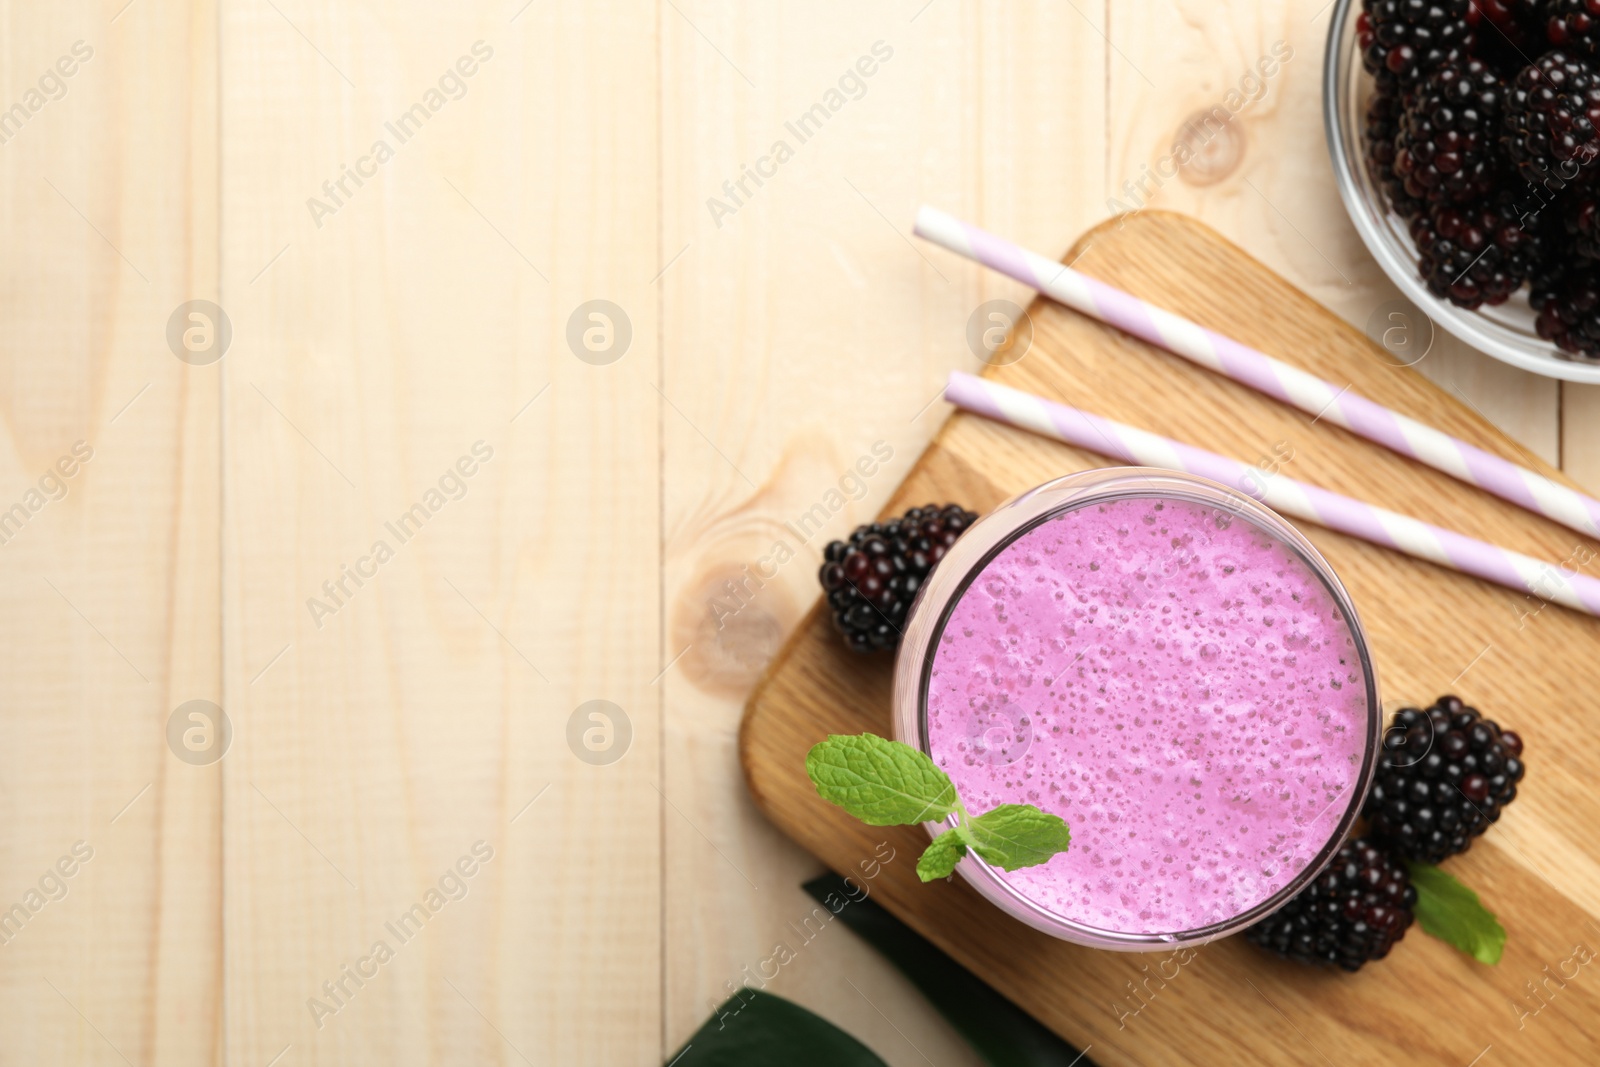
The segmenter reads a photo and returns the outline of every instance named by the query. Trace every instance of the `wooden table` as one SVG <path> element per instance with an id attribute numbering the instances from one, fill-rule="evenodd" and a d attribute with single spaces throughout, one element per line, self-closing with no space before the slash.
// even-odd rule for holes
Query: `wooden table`
<path id="1" fill-rule="evenodd" d="M 1318 96 L 1327 11 L 1318 0 L 1264 4 L 1130 0 L 980 5 L 949 0 L 771 5 L 472 2 L 441 9 L 307 0 L 103 0 L 5 8 L 0 161 L 5 247 L 0 533 L 1 908 L 22 905 L 0 921 L 0 1064 L 660 1063 L 811 905 L 796 884 L 817 865 L 755 814 L 740 781 L 734 734 L 748 688 L 813 597 L 819 547 L 878 509 L 948 410 L 934 399 L 949 368 L 976 366 L 964 329 L 977 305 L 1023 291 L 908 236 L 915 206 L 928 201 L 1050 253 L 1122 203 L 1193 212 L 1357 325 L 1394 296 L 1347 223 L 1328 174 Z M 897 1064 L 976 1062 L 903 980 L 842 930 L 812 944 L 769 988 L 818 1009 Z M 1441 337 L 1417 370 L 1457 390 L 1525 447 L 1600 489 L 1600 393 L 1512 371 Z M 1176 178 L 1151 178 L 1189 121 L 1220 106 L 1279 41 L 1293 53 Z M 232 733 L 223 758 L 215 714 L 190 719 L 192 699 L 222 706 Z M 849 475 L 861 455 L 878 460 L 871 479 Z"/>

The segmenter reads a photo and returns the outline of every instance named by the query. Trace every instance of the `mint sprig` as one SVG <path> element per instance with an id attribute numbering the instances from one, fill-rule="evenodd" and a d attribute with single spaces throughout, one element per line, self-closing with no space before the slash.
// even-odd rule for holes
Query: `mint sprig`
<path id="1" fill-rule="evenodd" d="M 1483 906 L 1476 893 L 1439 867 L 1430 864 L 1408 861 L 1407 865 L 1417 897 L 1414 913 L 1424 932 L 1448 943 L 1483 963 L 1493 965 L 1501 959 L 1506 939 L 1506 932 L 1494 915 Z"/>
<path id="2" fill-rule="evenodd" d="M 901 825 L 943 820 L 957 814 L 958 824 L 935 838 L 920 856 L 916 870 L 922 882 L 948 877 L 969 849 L 986 862 L 1008 871 L 1041 864 L 1070 846 L 1070 833 L 1064 819 L 1027 804 L 1004 804 L 973 818 L 962 804 L 949 777 L 927 755 L 914 747 L 868 733 L 857 735 L 833 735 L 807 752 L 806 771 L 822 797 L 870 825 Z"/>

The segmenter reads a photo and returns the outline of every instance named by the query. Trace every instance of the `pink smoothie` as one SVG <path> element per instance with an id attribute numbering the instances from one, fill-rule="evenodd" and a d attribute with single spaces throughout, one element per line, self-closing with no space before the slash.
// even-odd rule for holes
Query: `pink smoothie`
<path id="1" fill-rule="evenodd" d="M 1031 803 L 1064 817 L 1072 833 L 1071 849 L 1041 866 L 997 873 L 1025 897 L 1063 918 L 1098 930 L 1143 934 L 1179 934 L 1233 918 L 1272 896 L 1315 859 L 1335 832 L 1359 784 L 1367 735 L 1367 696 L 1357 642 L 1331 593 L 1294 549 L 1242 518 L 1182 499 L 1143 497 L 1086 505 L 1051 518 L 1004 546 L 962 593 L 937 640 L 927 691 L 928 738 L 934 760 L 949 773 L 974 816 L 1005 802 Z"/>

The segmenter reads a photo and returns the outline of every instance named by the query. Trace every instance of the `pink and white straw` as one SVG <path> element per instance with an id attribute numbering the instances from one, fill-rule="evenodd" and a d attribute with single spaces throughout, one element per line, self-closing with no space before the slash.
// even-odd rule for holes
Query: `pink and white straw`
<path id="1" fill-rule="evenodd" d="M 924 205 L 917 214 L 915 233 L 949 250 L 983 264 L 1029 286 L 1071 308 L 1368 439 L 1589 536 L 1600 536 L 1600 501 L 1555 483 L 1544 475 L 1493 454 L 1247 346 L 937 210 Z"/>
<path id="2" fill-rule="evenodd" d="M 953 372 L 944 395 L 954 406 L 1130 464 L 1186 472 L 1241 490 L 1279 512 L 1523 592 L 1592 615 L 1600 615 L 1600 580 L 1476 539 L 1280 475 L 1266 476 L 1250 465 L 964 373 Z"/>

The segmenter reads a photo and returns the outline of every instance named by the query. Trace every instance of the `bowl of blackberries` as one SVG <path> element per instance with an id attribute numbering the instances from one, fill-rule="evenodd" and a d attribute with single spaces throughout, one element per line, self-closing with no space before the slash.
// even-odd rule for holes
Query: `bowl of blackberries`
<path id="1" fill-rule="evenodd" d="M 1600 383 L 1600 0 L 1336 0 L 1324 71 L 1324 111 L 1330 150 L 1341 195 L 1358 233 L 1390 279 L 1429 318 L 1473 347 L 1524 370 L 1567 380 Z"/>

